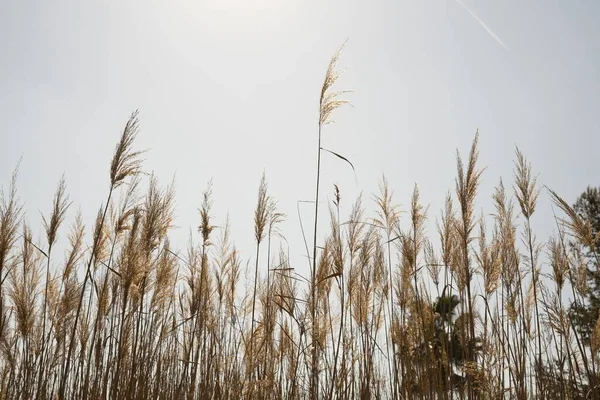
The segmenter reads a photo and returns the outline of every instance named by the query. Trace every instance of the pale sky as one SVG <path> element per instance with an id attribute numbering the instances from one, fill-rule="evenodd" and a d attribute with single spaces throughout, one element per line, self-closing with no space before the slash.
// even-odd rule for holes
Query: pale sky
<path id="1" fill-rule="evenodd" d="M 600 1 L 555 0 L 289 1 L 280 0 L 136 1 L 28 1 L 6 0 L 0 1 L 0 119 L 2 140 L 0 150 L 0 182 L 5 188 L 21 155 L 19 192 L 26 204 L 27 220 L 38 230 L 41 211 L 48 214 L 56 184 L 64 171 L 73 206 L 69 213 L 69 223 L 80 206 L 90 230 L 94 214 L 107 195 L 109 161 L 129 113 L 139 108 L 141 130 L 135 147 L 146 150 L 145 171 L 155 171 L 165 186 L 176 175 L 178 228 L 171 233 L 177 248 L 183 249 L 188 231 L 200 223 L 197 212 L 207 180 L 214 179 L 214 222 L 222 224 L 228 211 L 232 218 L 234 239 L 246 260 L 253 260 L 253 212 L 261 173 L 266 171 L 270 191 L 289 218 L 284 226 L 294 266 L 301 269 L 303 248 L 296 211 L 296 201 L 314 199 L 314 187 L 319 93 L 329 59 L 340 44 L 350 38 L 339 65 L 346 70 L 337 87 L 350 90 L 352 106 L 341 110 L 324 132 L 322 146 L 346 156 L 356 166 L 356 178 L 344 162 L 324 153 L 322 191 L 331 198 L 333 183 L 339 183 L 346 212 L 360 190 L 364 190 L 366 208 L 373 209 L 372 195 L 382 174 L 386 174 L 397 200 L 406 211 L 414 183 L 418 183 L 432 223 L 442 207 L 446 191 L 454 189 L 456 148 L 466 157 L 476 129 L 480 131 L 480 165 L 486 167 L 477 206 L 487 214 L 493 211 L 489 197 L 501 176 L 510 187 L 515 144 L 528 156 L 541 181 L 572 202 L 589 184 L 599 186 L 600 36 Z M 555 228 L 547 194 L 543 192 L 532 225 L 541 241 Z M 310 230 L 313 206 L 303 206 L 303 221 Z M 322 222 L 328 224 L 324 200 Z M 64 225 L 60 240 L 66 241 L 67 229 Z M 438 237 L 431 224 L 430 237 Z"/>

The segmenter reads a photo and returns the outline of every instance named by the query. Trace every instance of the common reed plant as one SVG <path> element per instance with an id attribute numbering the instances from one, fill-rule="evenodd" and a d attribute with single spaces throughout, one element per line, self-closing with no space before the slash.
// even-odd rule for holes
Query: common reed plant
<path id="1" fill-rule="evenodd" d="M 585 339 L 574 326 L 569 309 L 572 304 L 583 304 L 588 290 L 585 248 L 596 248 L 600 240 L 591 223 L 553 190 L 541 190 L 528 159 L 517 148 L 512 192 L 501 179 L 490 198 L 484 201 L 478 190 L 485 175 L 479 159 L 479 132 L 475 135 L 466 159 L 457 154 L 455 182 L 448 182 L 449 190 L 437 219 L 422 197 L 417 185 L 394 192 L 384 176 L 372 201 L 345 198 L 343 187 L 321 183 L 321 155 L 331 154 L 353 166 L 347 158 L 322 146 L 324 129 L 344 101 L 338 89 L 340 49 L 329 63 L 319 97 L 316 179 L 312 240 L 304 238 L 310 269 L 297 268 L 289 250 L 280 224 L 287 218 L 268 189 L 266 175 L 260 180 L 254 216 L 253 257 L 244 260 L 233 243 L 230 220 L 214 214 L 211 183 L 199 201 L 197 229 L 186 245 L 170 240 L 175 212 L 175 184 L 161 185 L 154 175 L 145 171 L 135 141 L 140 129 L 137 111 L 126 122 L 108 166 L 107 192 L 92 226 L 86 227 L 79 212 L 67 228 L 71 207 L 65 178 L 60 180 L 49 211 L 36 231 L 27 223 L 14 171 L 8 189 L 0 194 L 0 399 L 369 399 L 586 399 L 600 396 L 600 321 Z M 548 195 L 556 207 L 555 234 L 545 242 L 535 238 L 533 217 L 539 197 Z M 62 260 L 56 250 L 58 237 L 65 237 L 66 253 Z M 324 190 L 332 201 L 324 212 L 321 206 Z M 435 222 L 438 231 L 427 232 L 429 222 Z M 404 197 L 402 210 L 396 201 Z"/>

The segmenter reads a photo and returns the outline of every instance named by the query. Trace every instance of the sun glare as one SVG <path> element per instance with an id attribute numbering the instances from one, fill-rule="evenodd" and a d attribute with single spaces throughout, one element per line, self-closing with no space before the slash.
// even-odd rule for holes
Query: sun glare
<path id="1" fill-rule="evenodd" d="M 195 20 L 202 23 L 212 31 L 228 33 L 267 33 L 289 22 L 290 16 L 296 7 L 293 2 L 277 0 L 208 0 L 204 1 L 182 0 L 181 2 L 186 12 L 192 14 Z"/>

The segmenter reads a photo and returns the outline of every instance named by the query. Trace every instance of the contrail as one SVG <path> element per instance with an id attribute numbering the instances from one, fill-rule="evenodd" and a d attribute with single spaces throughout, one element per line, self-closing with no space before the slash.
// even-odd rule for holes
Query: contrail
<path id="1" fill-rule="evenodd" d="M 491 30 L 479 17 L 460 0 L 456 0 L 486 31 L 487 33 L 503 47 L 510 52 L 510 48 Z"/>

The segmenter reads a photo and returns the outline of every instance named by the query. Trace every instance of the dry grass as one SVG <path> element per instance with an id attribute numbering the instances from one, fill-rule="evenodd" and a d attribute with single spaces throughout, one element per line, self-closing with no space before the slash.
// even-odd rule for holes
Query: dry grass
<path id="1" fill-rule="evenodd" d="M 564 399 L 599 398 L 600 319 L 587 343 L 573 327 L 563 293 L 569 289 L 573 302 L 582 302 L 587 290 L 585 248 L 595 248 L 600 238 L 591 225 L 554 191 L 548 193 L 565 217 L 557 218 L 558 234 L 545 244 L 536 241 L 531 221 L 540 192 L 530 164 L 517 148 L 512 196 L 500 181 L 491 200 L 492 214 L 476 215 L 478 189 L 482 178 L 476 133 L 466 162 L 458 155 L 454 195 L 448 194 L 437 222 L 438 234 L 428 238 L 425 228 L 429 211 L 422 203 L 417 185 L 406 198 L 407 210 L 403 215 L 384 176 L 369 212 L 359 196 L 347 218 L 340 215 L 344 189 L 334 185 L 328 232 L 318 232 L 322 128 L 332 121 L 334 110 L 346 103 L 332 87 L 341 75 L 337 68 L 341 50 L 332 57 L 321 89 L 314 227 L 309 276 L 298 274 L 285 251 L 279 226 L 285 218 L 268 190 L 266 176 L 261 178 L 254 218 L 255 259 L 241 260 L 232 240 L 228 224 L 217 230 L 212 212 L 212 187 L 209 183 L 199 209 L 199 243 L 190 240 L 186 254 L 175 251 L 168 234 L 173 225 L 175 185 L 162 187 L 153 176 L 144 175 L 135 142 L 139 127 L 137 111 L 127 121 L 109 165 L 109 191 L 90 230 L 92 243 L 86 243 L 82 219 L 78 214 L 68 234 L 69 249 L 63 262 L 52 252 L 70 207 L 65 180 L 60 180 L 49 215 L 42 217 L 46 243 L 36 243 L 31 229 L 25 224 L 14 173 L 8 192 L 0 194 L 0 399 L 192 399 L 408 398 L 431 399 L 557 398 Z M 547 258 L 550 273 L 543 275 L 540 268 Z M 254 265 L 244 276 L 243 264 Z M 266 257 L 260 258 L 262 245 L 267 247 Z"/>

